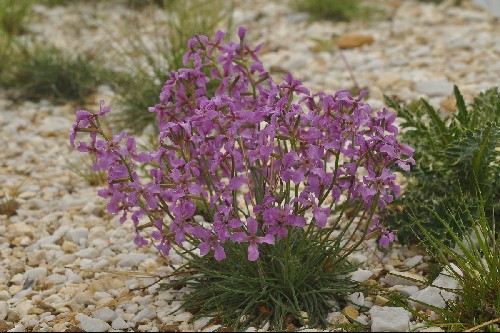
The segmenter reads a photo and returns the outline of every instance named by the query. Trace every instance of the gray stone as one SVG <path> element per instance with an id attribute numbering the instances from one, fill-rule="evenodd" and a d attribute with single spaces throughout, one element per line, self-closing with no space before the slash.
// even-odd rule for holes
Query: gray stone
<path id="1" fill-rule="evenodd" d="M 369 279 L 373 274 L 371 271 L 362 269 L 358 269 L 358 270 L 352 273 L 351 274 L 351 279 L 357 282 L 363 282 Z"/>
<path id="2" fill-rule="evenodd" d="M 24 274 L 24 283 L 33 285 L 36 284 L 36 281 L 43 280 L 47 275 L 47 268 L 43 267 L 38 267 L 31 269 L 27 270 Z"/>
<path id="3" fill-rule="evenodd" d="M 120 260 L 117 265 L 121 267 L 130 267 L 138 265 L 141 262 L 148 258 L 148 255 L 140 253 L 130 253 L 126 254 L 122 253 L 116 257 Z"/>
<path id="4" fill-rule="evenodd" d="M 410 312 L 400 307 L 381 307 L 376 305 L 371 308 L 369 312 L 371 316 L 372 323 L 371 330 L 373 332 L 379 332 L 383 331 L 388 332 L 405 332 L 409 330 L 409 326 L 410 322 L 412 316 Z"/>
<path id="5" fill-rule="evenodd" d="M 118 318 L 118 316 L 115 311 L 114 311 L 108 307 L 104 307 L 97 310 L 92 313 L 92 317 L 102 320 L 106 322 L 110 322 Z"/>
<path id="6" fill-rule="evenodd" d="M 411 258 L 407 258 L 404 262 L 404 264 L 408 267 L 413 267 L 417 265 L 422 261 L 423 257 L 422 255 L 417 255 Z"/>
<path id="7" fill-rule="evenodd" d="M 124 330 L 129 328 L 129 324 L 122 319 L 121 317 L 118 317 L 112 321 L 112 328 L 116 330 Z"/>
<path id="8" fill-rule="evenodd" d="M 78 326 L 86 332 L 103 332 L 107 331 L 112 327 L 101 319 L 96 319 L 85 315 L 81 313 L 78 313 L 75 318 L 79 322 Z"/>
<path id="9" fill-rule="evenodd" d="M 395 270 L 391 271 L 384 277 L 383 282 L 387 284 L 392 286 L 399 285 L 422 285 L 426 281 L 424 277 L 415 273 L 409 272 L 400 272 Z"/>
<path id="10" fill-rule="evenodd" d="M 10 308 L 8 303 L 4 301 L 0 301 L 0 320 L 5 320 L 8 314 L 9 308 Z"/>
<path id="11" fill-rule="evenodd" d="M 415 87 L 416 91 L 429 97 L 442 96 L 447 96 L 451 94 L 453 90 L 453 84 L 449 82 L 446 78 L 435 78 L 437 79 L 424 80 L 416 82 Z"/>
<path id="12" fill-rule="evenodd" d="M 69 230 L 66 234 L 66 239 L 67 239 L 77 244 L 81 244 L 82 241 L 86 241 L 89 233 L 88 229 L 84 227 L 79 227 Z"/>
<path id="13" fill-rule="evenodd" d="M 157 315 L 155 311 L 148 308 L 142 310 L 134 317 L 133 322 L 140 322 L 144 320 L 145 319 L 153 319 L 157 317 Z"/>

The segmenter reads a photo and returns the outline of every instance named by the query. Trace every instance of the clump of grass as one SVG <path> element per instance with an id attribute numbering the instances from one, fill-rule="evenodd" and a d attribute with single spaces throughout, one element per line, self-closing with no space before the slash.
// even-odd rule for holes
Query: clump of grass
<path id="1" fill-rule="evenodd" d="M 33 1 L 29 0 L 17 1 L 19 0 L 0 0 L 0 77 L 3 77 L 12 66 L 13 60 L 15 57 L 13 50 L 15 44 L 18 36 L 26 31 L 26 25 L 30 14 Z"/>
<path id="2" fill-rule="evenodd" d="M 451 331 L 500 331 L 498 324 L 500 320 L 500 234 L 496 228 L 494 216 L 488 217 L 485 210 L 485 200 L 478 194 L 478 208 L 468 209 L 467 202 L 462 199 L 457 202 L 459 206 L 466 207 L 468 220 L 457 219 L 454 211 L 457 205 L 449 206 L 443 215 L 439 214 L 435 210 L 429 209 L 441 226 L 448 230 L 457 247 L 450 247 L 442 240 L 429 231 L 426 225 L 421 223 L 419 215 L 411 217 L 421 231 L 423 243 L 426 244 L 429 255 L 459 283 L 460 289 L 452 291 L 458 295 L 457 299 L 447 301 L 444 309 L 419 302 L 431 309 L 438 315 L 438 319 L 432 320 L 422 317 L 431 326 L 440 326 Z M 450 221 L 461 229 L 460 235 L 455 233 Z M 474 220 L 472 226 L 468 225 L 469 220 Z"/>
<path id="3" fill-rule="evenodd" d="M 66 101 L 71 100 L 81 102 L 94 91 L 99 85 L 107 83 L 110 78 L 115 77 L 113 72 L 98 65 L 94 59 L 80 55 L 72 56 L 53 46 L 36 43 L 31 46 L 20 46 L 15 53 L 16 57 L 13 61 L 12 67 L 1 80 L 2 86 L 17 88 L 21 90 L 20 97 L 25 99 L 38 100 L 43 98 L 55 101 Z"/>
<path id="4" fill-rule="evenodd" d="M 0 201 L 0 215 L 6 215 L 9 217 L 17 214 L 17 209 L 20 207 L 19 202 L 12 198 L 4 197 L 5 198 Z"/>
<path id="5" fill-rule="evenodd" d="M 107 175 L 104 171 L 100 170 L 96 172 L 92 171 L 92 166 L 94 161 L 90 157 L 86 155 L 85 157 L 75 162 L 67 161 L 69 169 L 84 180 L 91 186 L 96 186 L 106 184 L 107 180 Z"/>
<path id="6" fill-rule="evenodd" d="M 299 10 L 308 12 L 315 18 L 331 20 L 349 21 L 355 17 L 360 15 L 362 11 L 361 0 L 296 0 L 296 6 Z"/>
<path id="7" fill-rule="evenodd" d="M 251 325 L 257 327 L 269 322 L 272 330 L 291 330 L 304 326 L 314 327 L 321 326 L 325 327 L 329 325 L 326 319 L 328 313 L 341 308 L 347 304 L 347 296 L 352 293 L 364 291 L 368 287 L 359 285 L 348 277 L 349 273 L 356 270 L 356 266 L 347 261 L 346 256 L 350 253 L 342 243 L 344 231 L 338 238 L 322 241 L 329 231 L 325 229 L 317 229 L 318 235 L 313 242 L 302 229 L 293 229 L 290 239 L 281 239 L 273 246 L 263 245 L 258 262 L 247 261 L 246 245 L 235 243 L 225 246 L 227 258 L 219 262 L 212 258 L 201 257 L 185 252 L 189 262 L 182 269 L 185 276 L 163 285 L 164 289 L 188 287 L 194 290 L 186 296 L 183 308 L 196 312 L 195 317 L 214 316 L 213 324 L 221 324 L 234 330 L 242 330 Z"/>
<path id="8" fill-rule="evenodd" d="M 26 25 L 28 21 L 31 10 L 32 4 L 35 2 L 32 0 L 0 0 L 0 35 L 5 35 L 12 39 L 12 38 L 25 32 L 26 30 Z"/>
<path id="9" fill-rule="evenodd" d="M 149 125 L 155 123 L 155 114 L 147 112 L 148 108 L 157 104 L 159 100 L 158 93 L 171 72 L 183 67 L 182 60 L 183 55 L 188 51 L 187 44 L 188 40 L 196 34 L 212 36 L 219 27 L 226 22 L 229 28 L 231 21 L 233 6 L 233 2 L 224 0 L 190 0 L 186 1 L 172 0 L 163 0 L 160 7 L 157 0 L 153 5 L 143 9 L 142 15 L 148 15 L 155 26 L 154 31 L 146 36 L 141 34 L 138 25 L 130 33 L 124 44 L 117 47 L 119 57 L 123 60 L 132 76 L 124 76 L 120 79 L 114 80 L 112 84 L 122 111 L 121 115 L 117 119 L 122 126 L 139 132 Z M 166 19 L 162 21 L 158 17 L 158 11 L 164 11 Z M 146 39 L 152 39 L 152 43 Z"/>
<path id="10" fill-rule="evenodd" d="M 407 130 L 403 133 L 402 141 L 415 148 L 414 157 L 417 163 L 410 174 L 407 187 L 400 198 L 390 205 L 385 213 L 390 226 L 398 232 L 398 240 L 404 243 L 417 242 L 421 232 L 411 221 L 410 212 L 418 216 L 423 224 L 440 239 L 452 241 L 449 229 L 443 227 L 436 219 L 434 214 L 429 213 L 428 208 L 432 208 L 440 215 L 447 213 L 447 207 L 455 204 L 459 198 L 459 193 L 463 192 L 465 204 L 452 211 L 454 219 L 463 220 L 465 224 L 471 225 L 473 220 L 469 218 L 468 209 L 475 218 L 479 205 L 476 199 L 476 186 L 479 186 L 484 198 L 486 215 L 491 216 L 494 210 L 500 208 L 500 157 L 500 152 L 496 149 L 500 144 L 500 95 L 497 87 L 480 94 L 467 106 L 458 88 L 454 87 L 458 112 L 443 119 L 438 112 L 424 100 L 409 107 L 402 107 L 392 99 L 386 98 L 388 105 L 396 110 L 403 119 L 402 127 Z M 453 232 L 461 232 L 460 228 L 451 224 Z M 391 209 L 398 206 L 404 207 L 402 212 Z"/>

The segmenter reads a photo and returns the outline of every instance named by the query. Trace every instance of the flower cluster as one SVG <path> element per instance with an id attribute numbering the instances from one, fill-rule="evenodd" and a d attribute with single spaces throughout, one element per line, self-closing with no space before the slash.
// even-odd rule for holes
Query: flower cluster
<path id="1" fill-rule="evenodd" d="M 148 111 L 156 112 L 160 131 L 157 150 L 146 153 L 137 153 L 135 139 L 123 133 L 109 138 L 103 131 L 99 119 L 110 111 L 102 105 L 98 114 L 82 110 L 77 112 L 77 121 L 70 133 L 71 144 L 75 146 L 75 134 L 86 131 L 91 139 L 79 143 L 77 150 L 95 155 L 94 171 L 105 169 L 108 173 L 108 187 L 99 191 L 100 197 L 109 198 L 108 210 L 113 214 L 121 213 L 124 222 L 129 214 L 137 230 L 136 243 L 140 246 L 147 244 L 149 238 L 160 251 L 167 255 L 173 245 L 183 247 L 188 243 L 198 246 L 201 256 L 213 250 L 216 261 L 225 258 L 224 244 L 228 242 L 248 243 L 248 260 L 257 261 L 262 244 L 274 244 L 277 238 L 286 237 L 291 228 L 310 226 L 324 228 L 333 206 L 343 202 L 362 202 L 366 213 L 382 207 L 399 195 L 400 189 L 395 182 L 394 165 L 406 171 L 413 162 L 411 148 L 397 141 L 398 130 L 393 124 L 396 116 L 386 110 L 373 114 L 369 106 L 361 101 L 363 94 L 355 99 L 346 89 L 331 95 L 324 93 L 313 94 L 289 74 L 282 83 L 275 83 L 257 57 L 260 46 L 251 50 L 245 39 L 245 29 L 239 28 L 240 42 L 223 43 L 224 33 L 218 32 L 213 41 L 205 36 L 196 36 L 188 42 L 190 51 L 184 57 L 184 68 L 171 73 L 160 94 L 160 102 Z M 152 164 L 147 180 L 141 179 L 136 170 L 137 163 Z M 194 219 L 197 205 L 205 208 L 208 213 L 207 221 L 199 223 Z M 392 236 L 377 223 L 375 227 L 381 230 L 384 246 Z M 209 96 L 208 85 L 216 85 L 215 93 Z M 139 224 L 142 216 L 147 216 L 150 222 Z"/>

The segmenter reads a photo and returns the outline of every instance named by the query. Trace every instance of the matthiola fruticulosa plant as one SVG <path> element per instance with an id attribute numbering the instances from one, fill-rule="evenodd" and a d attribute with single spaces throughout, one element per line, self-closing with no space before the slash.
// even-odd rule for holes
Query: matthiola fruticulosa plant
<path id="1" fill-rule="evenodd" d="M 95 155 L 94 171 L 105 170 L 108 174 L 108 187 L 98 192 L 101 197 L 109 199 L 108 212 L 121 215 L 122 223 L 130 216 L 137 234 L 135 240 L 138 247 L 151 243 L 166 256 L 174 246 L 191 249 L 197 246 L 201 257 L 211 252 L 218 261 L 226 258 L 225 246 L 230 242 L 248 244 L 248 260 L 257 261 L 262 250 L 288 235 L 295 228 L 304 228 L 312 238 L 314 228 L 325 228 L 332 209 L 340 203 L 362 202 L 362 217 L 376 221 L 363 227 L 364 232 L 380 231 L 380 245 L 387 246 L 395 237 L 379 224 L 374 214 L 377 207 L 383 207 L 401 192 L 395 181 L 394 165 L 407 172 L 413 163 L 411 147 L 397 142 L 398 129 L 393 125 L 396 116 L 385 109 L 374 114 L 368 105 L 361 101 L 362 95 L 354 97 L 345 89 L 331 95 L 321 92 L 314 95 L 290 74 L 280 83 L 276 83 L 265 70 L 257 55 L 261 47 L 251 49 L 245 41 L 245 29 L 239 28 L 240 43 L 223 43 L 224 33 L 217 32 L 214 40 L 197 35 L 188 42 L 190 51 L 184 57 L 184 68 L 171 73 L 160 94 L 160 102 L 148 111 L 158 113 L 159 143 L 155 151 L 137 153 L 135 139 L 125 133 L 110 136 L 104 132 L 100 120 L 111 110 L 102 103 L 98 113 L 81 110 L 77 111 L 77 121 L 70 133 L 71 146 L 75 147 L 76 134 L 87 133 L 88 140 L 78 142 L 77 150 Z M 194 218 L 197 205 L 207 211 L 206 222 Z M 149 177 L 140 177 L 137 164 L 149 164 Z M 208 84 L 217 85 L 214 96 L 207 96 Z M 150 222 L 143 222 L 146 215 Z"/>

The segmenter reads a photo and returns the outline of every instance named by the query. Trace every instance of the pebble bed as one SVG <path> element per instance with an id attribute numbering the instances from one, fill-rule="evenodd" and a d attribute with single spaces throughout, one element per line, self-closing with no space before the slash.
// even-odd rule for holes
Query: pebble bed
<path id="1" fill-rule="evenodd" d="M 171 271 L 170 266 L 181 263 L 180 257 L 161 258 L 153 249 L 136 247 L 133 242 L 134 233 L 130 224 L 120 225 L 118 219 L 105 212 L 106 202 L 97 196 L 97 190 L 71 170 L 70 163 L 82 159 L 69 145 L 68 132 L 74 120 L 75 104 L 55 105 L 48 102 L 15 102 L 7 98 L 6 92 L 0 92 L 0 204 L 14 198 L 18 205 L 15 216 L 0 215 L 0 331 L 177 331 L 217 330 L 219 325 L 208 325 L 210 317 L 193 321 L 190 312 L 170 313 L 179 306 L 184 290 L 176 292 L 160 291 L 154 282 Z M 290 71 L 313 91 L 332 91 L 354 85 L 335 45 L 335 38 L 348 34 L 371 36 L 371 42 L 342 50 L 360 86 L 370 88 L 369 104 L 375 109 L 383 107 L 383 94 L 393 95 L 406 102 L 424 97 L 447 112 L 454 112 L 452 96 L 453 83 L 458 84 L 466 98 L 500 83 L 500 25 L 497 18 L 468 1 L 456 8 L 450 0 L 437 5 L 408 0 L 384 3 L 391 19 L 346 23 L 309 20 L 307 14 L 294 11 L 286 1 L 259 1 L 241 2 L 234 12 L 234 25 L 245 25 L 254 43 L 264 43 L 261 59 L 276 77 Z M 124 19 L 133 15 L 123 2 L 75 2 L 63 7 L 36 6 L 36 18 L 31 25 L 32 33 L 46 38 L 59 46 L 69 49 L 107 51 L 106 43 L 125 35 Z M 389 253 L 378 250 L 374 240 L 368 240 L 362 249 L 351 256 L 351 261 L 364 264 L 353 276 L 356 281 L 379 284 L 438 306 L 443 299 L 435 287 L 423 287 L 418 281 L 423 280 L 428 258 L 419 248 L 396 245 Z M 330 324 L 347 323 L 346 313 L 374 331 L 406 331 L 419 325 L 404 308 L 382 307 L 387 300 L 358 293 L 351 296 L 353 305 L 328 315 Z M 456 281 L 441 274 L 434 286 L 456 287 Z M 90 100 L 89 108 L 95 108 L 101 94 Z M 259 327 L 248 331 L 266 331 L 269 327 Z M 360 305 L 368 307 L 369 311 L 358 311 Z M 144 32 L 152 27 L 144 22 Z M 394 274 L 410 276 L 411 281 Z M 427 332 L 441 330 L 427 327 Z M 111 50 L 108 61 L 114 61 Z"/>

